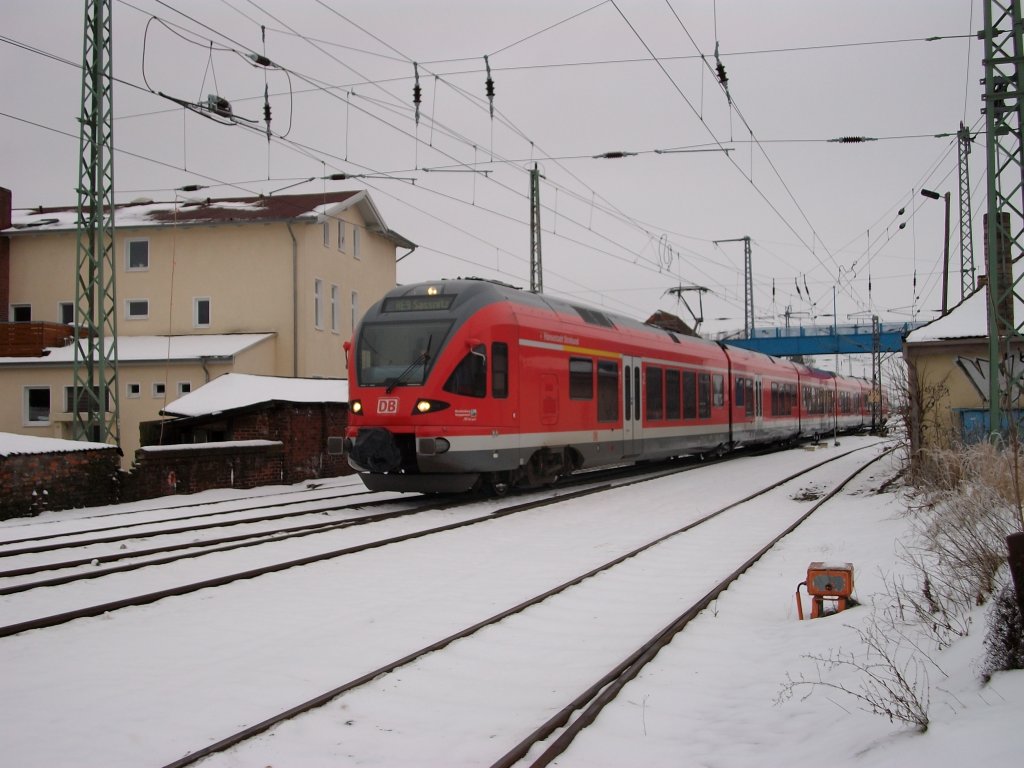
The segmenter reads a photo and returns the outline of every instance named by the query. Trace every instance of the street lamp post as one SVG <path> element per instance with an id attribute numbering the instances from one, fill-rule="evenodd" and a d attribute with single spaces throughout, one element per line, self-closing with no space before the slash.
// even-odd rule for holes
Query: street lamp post
<path id="1" fill-rule="evenodd" d="M 925 189 L 920 189 L 921 195 L 928 198 L 937 200 L 943 197 L 945 202 L 945 215 L 944 238 L 943 261 L 942 304 L 941 312 L 943 317 L 948 311 L 948 302 L 947 298 L 948 292 L 949 258 L 950 220 L 950 194 L 948 191 L 942 195 L 937 192 Z"/>

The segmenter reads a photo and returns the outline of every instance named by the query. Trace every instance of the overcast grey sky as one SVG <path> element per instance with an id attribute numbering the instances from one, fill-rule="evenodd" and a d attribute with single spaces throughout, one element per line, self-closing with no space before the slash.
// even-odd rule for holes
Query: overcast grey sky
<path id="1" fill-rule="evenodd" d="M 704 331 L 739 329 L 743 326 L 743 244 L 715 240 L 752 237 L 756 325 L 782 325 L 788 307 L 792 323 L 831 322 L 834 292 L 839 321 L 931 319 L 941 305 L 943 203 L 919 196 L 922 187 L 953 194 L 951 262 L 959 268 L 957 149 L 953 135 L 962 121 L 980 131 L 982 43 L 972 37 L 983 25 L 983 4 L 963 0 L 452 0 L 114 0 L 115 185 L 118 201 L 186 197 L 176 187 L 201 183 L 210 197 L 368 188 L 389 226 L 421 246 L 398 266 L 400 282 L 470 275 L 529 285 L 529 167 L 541 168 L 544 289 L 642 319 L 660 307 L 690 319 L 669 288 L 704 286 Z M 69 0 L 4 0 L 0 52 L 0 185 L 12 188 L 15 208 L 76 203 L 83 3 Z M 984 209 L 984 142 L 980 135 L 971 162 L 977 264 L 982 268 L 981 215 Z M 237 121 L 222 125 L 159 95 L 196 103 L 215 93 L 230 102 Z M 340 172 L 393 177 L 327 182 L 321 177 Z M 728 78 L 728 98 L 714 75 L 716 46 Z M 485 91 L 485 55 L 494 81 L 493 119 Z M 264 53 L 277 67 L 253 67 L 243 55 Z M 415 61 L 422 93 L 417 125 L 413 102 Z M 879 140 L 851 145 L 828 140 L 863 135 Z M 271 105 L 271 139 L 263 121 L 265 88 Z M 959 301 L 959 275 L 950 278 L 950 302 Z M 607 152 L 638 153 L 617 159 L 594 159 Z M 680 147 L 710 152 L 655 152 Z"/>

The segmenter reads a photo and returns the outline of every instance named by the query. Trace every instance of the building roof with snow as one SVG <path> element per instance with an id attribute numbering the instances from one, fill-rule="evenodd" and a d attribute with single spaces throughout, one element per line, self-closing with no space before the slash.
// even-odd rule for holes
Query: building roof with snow
<path id="1" fill-rule="evenodd" d="M 345 404 L 348 399 L 348 381 L 339 379 L 319 379 L 293 378 L 232 373 L 221 376 L 167 405 L 160 414 L 170 416 L 193 417 L 213 415 L 223 412 L 273 402 L 306 403 L 312 404 L 327 403 Z"/>
<path id="2" fill-rule="evenodd" d="M 266 340 L 275 337 L 273 333 L 244 334 L 202 334 L 175 336 L 119 336 L 117 342 L 117 357 L 119 363 L 129 363 L 201 360 L 227 360 Z M 44 364 L 69 365 L 74 363 L 74 344 L 61 347 L 51 347 L 44 349 L 44 355 L 37 357 L 0 357 L 0 365 L 35 365 Z"/>
<path id="3" fill-rule="evenodd" d="M 44 437 L 29 436 L 10 433 L 0 432 L 0 457 L 15 455 L 45 454 L 110 449 L 116 450 L 116 446 L 103 443 L 91 442 Z"/>
<path id="4" fill-rule="evenodd" d="M 326 215 L 336 215 L 350 207 L 357 208 L 369 229 L 387 238 L 399 247 L 414 248 L 415 244 L 388 228 L 379 211 L 365 191 L 340 192 L 237 198 L 178 200 L 167 202 L 144 200 L 114 206 L 115 227 L 122 228 L 165 226 L 195 226 L 199 225 L 283 222 L 299 220 L 315 221 Z M 40 207 L 12 210 L 12 226 L 2 231 L 4 235 L 16 236 L 49 231 L 76 231 L 78 215 L 77 207 Z"/>
<path id="5" fill-rule="evenodd" d="M 983 287 L 969 295 L 945 315 L 909 333 L 905 342 L 909 344 L 967 339 L 987 338 L 988 334 L 987 299 L 988 294 L 987 289 Z M 1024 305 L 1019 299 L 1015 299 L 1014 313 L 1017 318 L 1024 317 Z"/>

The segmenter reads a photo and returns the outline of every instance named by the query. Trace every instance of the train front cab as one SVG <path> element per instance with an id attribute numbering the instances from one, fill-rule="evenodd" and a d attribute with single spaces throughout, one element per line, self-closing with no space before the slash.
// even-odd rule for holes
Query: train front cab
<path id="1" fill-rule="evenodd" d="M 350 463 L 370 490 L 461 492 L 473 488 L 484 473 L 513 469 L 519 465 L 518 434 L 514 424 L 518 405 L 512 371 L 513 328 L 506 305 L 498 302 L 458 318 L 448 311 L 368 312 L 351 347 L 350 422 L 345 436 Z"/>

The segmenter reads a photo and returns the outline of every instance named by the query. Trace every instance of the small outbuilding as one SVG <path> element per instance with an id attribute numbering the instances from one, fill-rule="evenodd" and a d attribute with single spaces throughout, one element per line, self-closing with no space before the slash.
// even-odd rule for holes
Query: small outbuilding
<path id="1" fill-rule="evenodd" d="M 141 448 L 137 451 L 132 474 L 137 476 L 136 496 L 190 493 L 215 487 L 249 487 L 271 483 L 291 484 L 314 478 L 331 477 L 351 472 L 340 449 L 347 420 L 348 381 L 339 379 L 307 379 L 227 373 L 167 405 L 160 414 L 170 418 L 141 424 Z"/>
<path id="2" fill-rule="evenodd" d="M 958 444 L 976 442 L 989 434 L 989 351 L 986 289 L 983 285 L 945 315 L 909 333 L 903 343 L 903 355 L 908 368 L 909 419 L 911 448 L 915 453 L 922 448 L 948 448 Z M 1006 370 L 1024 371 L 1024 348 L 1016 346 L 1003 352 Z M 1016 316 L 1021 318 L 1024 308 L 1017 301 Z M 1021 415 L 1019 409 L 1014 412 L 1018 423 Z"/>

